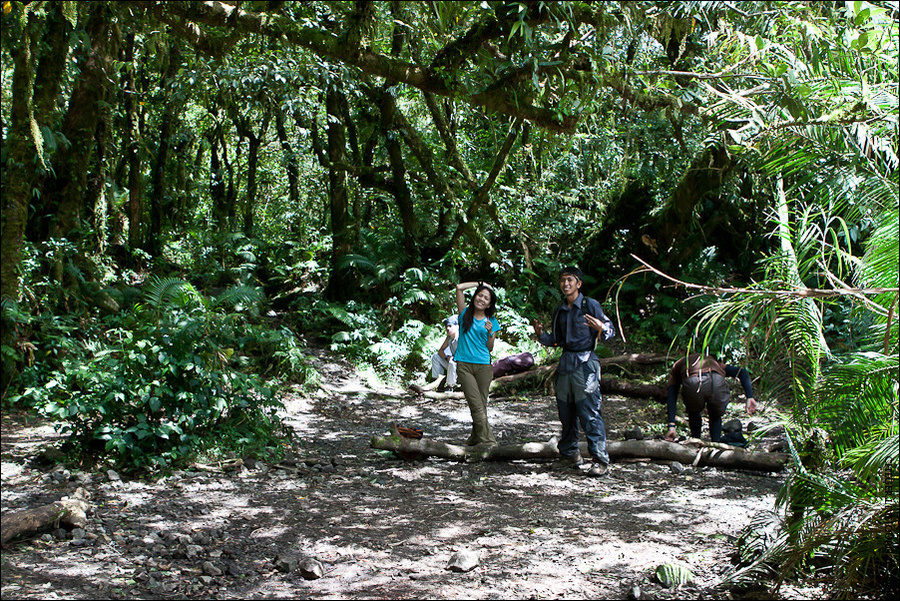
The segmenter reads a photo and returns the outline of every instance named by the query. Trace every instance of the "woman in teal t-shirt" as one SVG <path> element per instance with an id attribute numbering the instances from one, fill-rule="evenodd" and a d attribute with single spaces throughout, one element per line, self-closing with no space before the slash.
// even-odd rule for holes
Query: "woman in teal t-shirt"
<path id="1" fill-rule="evenodd" d="M 456 354 L 457 370 L 457 381 L 462 389 L 472 416 L 472 432 L 465 444 L 470 446 L 479 445 L 497 445 L 487 418 L 487 403 L 490 384 L 493 378 L 491 356 L 496 335 L 502 328 L 494 317 L 497 296 L 490 286 L 482 282 L 467 282 L 458 284 L 456 288 L 456 301 L 459 313 L 459 336 Z M 475 292 L 467 305 L 464 290 L 475 287 Z"/>

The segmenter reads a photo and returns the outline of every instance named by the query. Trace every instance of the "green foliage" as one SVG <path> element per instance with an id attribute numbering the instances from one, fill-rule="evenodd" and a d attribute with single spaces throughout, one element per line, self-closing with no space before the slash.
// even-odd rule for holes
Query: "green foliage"
<path id="1" fill-rule="evenodd" d="M 154 278 L 146 284 L 143 299 L 126 318 L 110 318 L 106 327 L 97 328 L 89 339 L 54 349 L 66 334 L 65 322 L 46 330 L 37 352 L 56 353 L 56 368 L 47 363 L 35 364 L 23 377 L 30 383 L 15 401 L 32 405 L 48 417 L 62 422 L 62 429 L 81 452 L 98 459 L 105 458 L 126 469 L 147 469 L 163 467 L 186 459 L 211 440 L 229 439 L 238 451 L 259 451 L 277 444 L 281 424 L 275 412 L 282 406 L 271 389 L 257 376 L 245 373 L 238 368 L 241 360 L 233 345 L 247 318 L 239 312 L 258 300 L 258 292 L 237 287 L 213 301 L 204 298 L 190 283 L 170 278 Z"/>
<path id="2" fill-rule="evenodd" d="M 897 590 L 900 574 L 897 557 L 900 547 L 896 526 L 898 515 L 898 386 L 900 370 L 897 353 L 898 328 L 893 309 L 898 301 L 896 287 L 898 266 L 897 200 L 895 190 L 892 209 L 882 211 L 875 220 L 879 225 L 869 238 L 863 260 L 854 261 L 853 276 L 863 289 L 875 290 L 862 299 L 852 294 L 831 294 L 816 302 L 803 294 L 805 281 L 838 281 L 827 267 L 836 265 L 827 259 L 834 247 L 816 243 L 819 252 L 804 253 L 806 236 L 784 233 L 780 250 L 765 266 L 767 277 L 757 291 L 712 305 L 703 317 L 707 328 L 750 310 L 755 320 L 766 314 L 771 328 L 784 334 L 770 337 L 766 349 L 772 356 L 792 356 L 795 399 L 791 450 L 796 470 L 778 498 L 786 518 L 772 544 L 756 559 L 730 576 L 728 582 L 739 583 L 762 572 L 773 572 L 778 582 L 808 569 L 829 575 L 840 596 L 855 596 L 860 593 L 887 594 Z M 850 328 L 858 330 L 859 346 L 850 352 L 836 353 L 824 342 L 824 306 L 846 304 L 852 302 Z M 809 433 L 802 445 L 792 443 L 798 434 Z M 813 228 L 825 240 L 833 230 Z M 792 231 L 809 232 L 810 227 Z"/>
<path id="3" fill-rule="evenodd" d="M 504 333 L 496 352 L 537 350 L 528 337 L 532 317 L 545 321 L 558 300 L 557 269 L 570 261 L 585 268 L 585 291 L 619 318 L 631 345 L 704 347 L 727 359 L 756 362 L 760 393 L 789 405 L 799 471 L 782 503 L 794 516 L 777 565 L 827 567 L 849 592 L 893 571 L 882 553 L 897 543 L 872 531 L 871 546 L 841 525 L 896 523 L 896 445 L 898 227 L 897 86 L 897 8 L 883 3 L 736 3 L 679 1 L 659 3 L 510 2 L 300 3 L 244 3 L 266 35 L 248 34 L 241 19 L 209 26 L 185 3 L 161 3 L 159 11 L 131 14 L 126 3 L 98 3 L 107 22 L 124 21 L 135 36 L 134 61 L 113 61 L 103 77 L 142 102 L 127 111 L 113 96 L 93 98 L 105 111 L 81 172 L 57 162 L 77 134 L 64 128 L 67 97 L 109 41 L 78 27 L 73 3 L 12 3 L 17 17 L 2 32 L 3 110 L 39 100 L 48 113 L 26 125 L 37 142 L 33 164 L 44 161 L 20 206 L 29 207 L 18 303 L 3 299 L 4 365 L 21 367 L 22 398 L 66 420 L 83 449 L 97 442 L 123 465 L 146 466 L 182 459 L 215 437 L 232 445 L 269 444 L 277 402 L 260 378 L 277 377 L 314 386 L 318 375 L 303 346 L 319 340 L 379 377 L 402 378 L 421 368 L 442 337 L 439 321 L 455 311 L 451 286 L 462 277 L 485 277 L 497 287 Z M 56 10 L 73 26 L 78 50 L 56 81 L 17 90 L 11 62 Z M 50 192 L 80 182 L 104 188 L 70 238 L 40 239 L 61 214 Z M 163 173 L 148 189 L 162 205 L 161 223 L 150 201 L 128 224 L 163 257 L 135 248 L 113 259 L 130 201 L 143 197 L 124 177 L 144 170 Z M 637 249 L 685 282 L 746 289 L 741 293 L 697 297 L 641 274 L 628 277 Z M 714 146 L 729 155 L 718 190 L 691 191 L 689 165 Z M 827 432 L 837 455 L 812 470 L 804 444 L 817 427 Z M 353 283 L 342 305 L 322 299 L 334 269 Z M 247 141 L 250 133 L 260 139 L 254 206 L 250 206 Z M 192 51 L 177 30 L 160 26 L 160 16 L 205 40 L 215 58 Z M 333 248 L 331 208 L 345 212 L 350 248 Z M 342 89 L 340 113 L 325 115 L 321 91 L 330 84 Z M 547 114 L 579 125 L 570 136 L 539 128 Z M 496 162 L 511 120 L 525 122 L 502 165 Z M 389 80 L 394 116 L 370 93 L 380 80 Z M 433 113 L 414 82 L 445 88 Z M 398 224 L 399 190 L 410 192 L 409 232 Z M 109 125 L 134 119 L 145 135 L 131 158 L 132 130 Z M 34 45 L 33 66 L 53 63 L 44 41 Z M 665 223 L 678 191 L 683 194 L 680 223 Z M 661 234 L 669 225 L 683 228 L 670 249 Z M 319 46 L 340 30 L 351 47 Z M 408 84 L 368 69 L 389 64 Z M 153 90 L 130 90 L 136 80 L 163 82 Z M 400 158 L 387 156 L 387 141 L 399 140 Z M 340 179 L 347 181 L 340 199 L 329 196 Z M 259 127 L 281 116 L 277 134 Z M 500 170 L 490 191 L 483 187 L 496 166 Z M 176 125 L 163 140 L 164 116 Z M 362 62 L 354 44 L 375 55 Z M 271 303 L 261 316 L 262 287 Z M 58 82 L 60 96 L 41 99 Z M 134 293 L 135 282 L 146 282 L 143 297 Z M 167 164 L 155 152 L 171 147 Z M 341 138 L 344 148 L 323 146 Z"/>

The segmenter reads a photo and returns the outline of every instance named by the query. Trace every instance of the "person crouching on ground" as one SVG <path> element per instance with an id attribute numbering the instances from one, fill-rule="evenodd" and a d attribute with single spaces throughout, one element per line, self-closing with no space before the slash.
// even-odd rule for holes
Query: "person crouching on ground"
<path id="1" fill-rule="evenodd" d="M 555 389 L 559 419 L 562 425 L 562 432 L 557 446 L 562 459 L 554 463 L 554 468 L 577 467 L 583 463 L 578 444 L 578 422 L 584 430 L 593 464 L 588 471 L 589 476 L 604 476 L 608 471 L 609 459 L 605 426 L 602 418 L 600 384 L 600 365 L 594 349 L 598 334 L 604 341 L 615 337 L 615 329 L 596 300 L 583 296 L 581 290 L 583 275 L 578 267 L 566 267 L 560 271 L 559 284 L 565 299 L 554 310 L 551 323 L 552 331 L 545 333 L 543 323 L 533 320 L 535 337 L 543 346 L 561 346 L 563 350 L 556 373 Z"/>
<path id="2" fill-rule="evenodd" d="M 466 282 L 456 285 L 456 302 L 459 313 L 459 338 L 455 357 L 457 366 L 457 381 L 461 387 L 472 416 L 472 431 L 465 444 L 471 446 L 491 446 L 497 444 L 487 418 L 487 405 L 490 385 L 493 377 L 491 355 L 497 333 L 502 329 L 495 317 L 497 297 L 493 289 L 483 282 Z M 467 305 L 465 297 L 465 289 L 475 288 L 473 296 Z"/>

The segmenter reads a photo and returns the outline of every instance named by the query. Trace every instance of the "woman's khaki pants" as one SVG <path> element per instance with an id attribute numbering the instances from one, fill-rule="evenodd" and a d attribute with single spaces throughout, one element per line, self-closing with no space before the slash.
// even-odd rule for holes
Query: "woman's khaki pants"
<path id="1" fill-rule="evenodd" d="M 487 405 L 489 389 L 493 377 L 492 366 L 488 364 L 477 364 L 462 362 L 457 362 L 457 381 L 463 392 L 472 416 L 472 432 L 465 444 L 470 445 L 485 443 L 496 443 L 487 418 Z"/>

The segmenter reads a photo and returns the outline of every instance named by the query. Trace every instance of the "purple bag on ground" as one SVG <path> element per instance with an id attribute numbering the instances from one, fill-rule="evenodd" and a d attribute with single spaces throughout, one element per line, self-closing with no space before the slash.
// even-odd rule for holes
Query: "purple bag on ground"
<path id="1" fill-rule="evenodd" d="M 527 371 L 534 366 L 534 359 L 531 353 L 525 352 L 505 357 L 492 364 L 494 379 L 507 375 L 515 374 Z"/>

